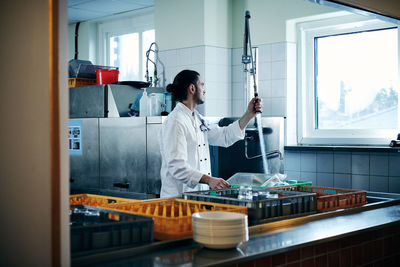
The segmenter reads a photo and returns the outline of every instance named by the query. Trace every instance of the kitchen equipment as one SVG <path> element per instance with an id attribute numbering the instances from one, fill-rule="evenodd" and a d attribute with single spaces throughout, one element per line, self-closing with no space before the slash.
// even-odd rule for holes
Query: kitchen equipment
<path id="1" fill-rule="evenodd" d="M 400 147 L 400 132 L 397 136 L 397 140 L 392 140 L 389 145 L 391 146 L 389 147 Z"/>
<path id="2" fill-rule="evenodd" d="M 279 219 L 279 220 L 289 218 L 307 215 L 316 213 L 316 194 L 307 192 L 296 192 L 280 190 L 277 190 L 273 188 L 266 189 L 252 188 L 227 188 L 229 189 L 208 190 L 204 191 L 184 192 L 183 194 L 185 199 L 192 200 L 229 204 L 247 207 L 248 208 L 249 224 L 254 225 L 268 222 Z M 239 199 L 239 195 L 246 195 L 246 197 Z M 241 193 L 240 190 L 247 190 L 245 194 Z"/>
<path id="3" fill-rule="evenodd" d="M 108 84 L 106 85 L 95 85 L 69 88 L 69 93 L 70 105 L 69 110 L 70 114 L 70 118 L 91 118 L 114 117 L 129 117 L 129 113 L 131 109 L 130 105 L 137 96 L 143 92 L 143 90 L 137 87 L 132 86 L 132 84 L 128 85 Z M 165 88 L 156 87 L 151 87 L 147 88 L 147 93 L 163 93 Z M 139 98 L 137 101 L 137 109 L 139 106 Z"/>
<path id="4" fill-rule="evenodd" d="M 149 82 L 135 81 L 116 81 L 118 82 L 114 82 L 113 84 L 120 85 L 126 85 L 131 86 L 137 88 L 146 88 L 150 86 L 151 84 Z"/>
<path id="5" fill-rule="evenodd" d="M 161 165 L 161 158 L 158 135 L 161 130 L 165 117 L 156 117 L 92 118 L 79 118 L 69 120 L 70 128 L 74 128 L 76 124 L 80 126 L 80 153 L 72 154 L 70 149 L 70 189 L 72 194 L 85 193 L 100 194 L 122 196 L 136 199 L 153 198 L 160 193 L 161 183 L 160 171 Z M 70 139 L 76 139 L 71 135 Z"/>
<path id="6" fill-rule="evenodd" d="M 211 156 L 215 155 L 216 161 L 212 166 L 216 166 L 213 171 L 213 176 L 217 176 L 222 178 L 227 179 L 236 173 L 264 173 L 263 162 L 261 157 L 260 144 L 259 145 L 260 140 L 257 129 L 254 128 L 254 127 L 251 121 L 245 131 L 245 139 L 238 141 L 229 147 L 212 147 L 210 152 Z M 269 174 L 284 173 L 284 164 L 283 160 L 284 146 L 284 131 L 285 119 L 282 117 L 262 117 L 261 119 L 263 127 L 263 138 L 266 146 Z M 219 126 L 227 126 L 240 118 L 221 118 L 218 123 Z"/>
<path id="7" fill-rule="evenodd" d="M 392 140 L 390 143 L 390 147 L 400 147 L 400 140 Z"/>
<path id="8" fill-rule="evenodd" d="M 151 43 L 149 48 L 146 52 L 146 68 L 145 75 L 146 81 L 156 87 L 159 86 L 165 87 L 165 80 L 166 82 L 165 75 L 165 68 L 164 64 L 159 58 L 159 51 L 158 46 L 156 42 L 152 42 L 154 43 Z M 155 74 L 153 76 L 149 75 L 149 67 L 148 63 L 151 62 L 153 65 L 154 70 L 153 74 Z M 158 77 L 158 73 L 157 68 L 162 66 L 161 79 Z M 152 59 L 150 55 L 151 51 L 152 52 L 154 53 L 154 57 Z M 154 46 L 154 49 L 151 48 Z"/>

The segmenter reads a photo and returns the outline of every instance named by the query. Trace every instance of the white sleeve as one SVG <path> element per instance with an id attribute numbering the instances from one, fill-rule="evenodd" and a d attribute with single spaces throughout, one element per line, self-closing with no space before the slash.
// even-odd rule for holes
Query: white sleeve
<path id="1" fill-rule="evenodd" d="M 240 129 L 239 122 L 238 120 L 225 127 L 219 127 L 218 125 L 214 124 L 210 124 L 209 127 L 208 136 L 208 140 L 210 145 L 227 147 L 230 146 L 235 143 L 235 142 L 244 138 L 244 133 L 245 131 Z"/>
<path id="2" fill-rule="evenodd" d="M 176 179 L 185 184 L 191 188 L 194 188 L 199 182 L 203 174 L 189 165 L 187 160 L 188 158 L 187 151 L 187 143 L 184 126 L 176 120 L 173 119 L 166 122 L 165 123 L 163 130 L 162 142 L 163 146 L 163 154 L 168 171 L 174 179 Z"/>

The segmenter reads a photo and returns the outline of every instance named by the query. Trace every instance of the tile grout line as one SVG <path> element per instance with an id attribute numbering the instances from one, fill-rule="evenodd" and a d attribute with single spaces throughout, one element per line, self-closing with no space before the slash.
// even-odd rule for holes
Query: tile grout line
<path id="1" fill-rule="evenodd" d="M 368 155 L 368 191 L 370 191 L 370 174 L 371 172 L 370 170 L 371 166 L 370 168 L 371 164 L 371 156 L 369 152 Z"/>

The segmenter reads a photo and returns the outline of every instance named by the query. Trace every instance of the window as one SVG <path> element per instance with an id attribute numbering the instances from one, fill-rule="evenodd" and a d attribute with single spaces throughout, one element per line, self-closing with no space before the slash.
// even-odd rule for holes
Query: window
<path id="1" fill-rule="evenodd" d="M 138 80 L 140 76 L 139 61 L 139 33 L 131 33 L 112 37 L 110 37 L 109 65 L 119 67 L 120 72 L 119 77 L 120 80 Z"/>
<path id="2" fill-rule="evenodd" d="M 145 81 L 146 67 L 146 52 L 149 48 L 151 43 L 155 42 L 155 33 L 153 19 L 153 9 L 147 9 L 142 11 L 134 12 L 130 16 L 126 16 L 109 21 L 105 21 L 99 24 L 99 64 L 109 66 L 118 67 L 120 72 L 119 77 L 119 81 L 130 81 L 134 80 Z M 149 73 L 153 73 L 153 64 L 148 64 Z M 154 53 L 150 53 L 150 59 L 154 60 Z"/>
<path id="3" fill-rule="evenodd" d="M 367 19 L 354 15 L 347 15 L 339 18 L 331 18 L 317 21 L 300 23 L 298 28 L 300 64 L 298 69 L 300 94 L 300 102 L 298 116 L 298 143 L 308 144 L 389 144 L 389 140 L 395 138 L 399 129 L 399 100 L 398 79 L 399 75 L 398 66 L 398 29 L 392 24 L 376 20 Z"/>
<path id="4" fill-rule="evenodd" d="M 149 48 L 151 43 L 153 43 L 155 38 L 154 29 L 142 32 L 137 32 L 120 35 L 109 37 L 109 65 L 119 67 L 120 74 L 119 75 L 119 79 L 123 81 L 132 80 L 145 80 L 145 76 L 146 58 L 145 53 Z M 149 72 L 152 73 L 155 65 L 149 64 Z M 150 53 L 149 56 L 154 62 L 154 53 Z"/>

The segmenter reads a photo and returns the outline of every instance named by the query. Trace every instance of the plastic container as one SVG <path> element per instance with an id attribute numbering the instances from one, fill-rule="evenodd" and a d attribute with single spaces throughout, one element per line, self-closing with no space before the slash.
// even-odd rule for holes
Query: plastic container
<path id="1" fill-rule="evenodd" d="M 136 202 L 140 202 L 142 200 L 138 200 L 123 198 L 114 197 L 98 195 L 86 194 L 77 194 L 75 195 L 70 195 L 70 205 L 85 205 L 94 207 L 105 208 L 112 208 L 115 204 L 128 203 Z"/>
<path id="2" fill-rule="evenodd" d="M 98 85 L 105 84 L 109 84 L 113 83 L 118 82 L 119 70 L 117 69 L 97 69 L 96 72 L 96 80 Z"/>
<path id="3" fill-rule="evenodd" d="M 164 93 L 151 93 L 149 98 L 150 104 L 149 103 L 150 109 L 149 116 L 160 116 L 162 111 L 163 111 L 164 101 Z"/>
<path id="4" fill-rule="evenodd" d="M 208 203 L 196 201 L 171 198 L 169 199 L 161 199 L 138 202 L 116 204 L 112 209 L 116 211 L 150 217 L 154 218 L 154 238 L 158 240 L 169 240 L 192 236 L 193 232 L 192 225 L 192 214 L 197 212 L 208 211 L 216 211 L 237 212 L 247 214 L 247 208 L 238 206 L 214 203 Z"/>
<path id="5" fill-rule="evenodd" d="M 96 79 L 96 75 L 95 71 L 97 67 L 96 65 L 93 65 L 91 61 L 85 60 L 71 59 L 69 62 L 69 78 L 81 78 Z"/>
<path id="6" fill-rule="evenodd" d="M 293 180 L 284 180 L 284 182 L 286 182 L 290 185 L 307 185 L 312 186 L 312 182 L 310 181 Z M 257 186 L 253 185 L 252 188 L 259 188 L 261 189 L 266 188 L 270 188 L 272 187 L 267 187 Z M 232 184 L 231 183 L 231 187 L 234 188 L 240 187 L 242 185 Z M 277 188 L 275 187 L 274 187 L 272 188 Z"/>
<path id="7" fill-rule="evenodd" d="M 316 194 L 314 193 L 294 192 L 282 190 L 253 188 L 249 186 L 241 186 L 243 187 L 225 189 L 189 192 L 183 194 L 185 199 L 228 204 L 243 206 L 248 208 L 249 225 L 255 225 L 281 219 L 296 217 L 316 213 Z"/>
<path id="8" fill-rule="evenodd" d="M 164 95 L 164 100 L 165 104 L 164 102 L 165 107 L 164 107 L 163 111 L 169 113 L 172 111 L 172 97 L 171 93 L 167 92 L 165 92 Z"/>
<path id="9" fill-rule="evenodd" d="M 350 208 L 360 206 L 367 204 L 366 197 L 366 191 L 362 190 L 354 190 L 337 188 L 314 186 L 295 185 L 291 186 L 277 187 L 281 190 L 301 192 L 308 192 L 317 194 L 317 212 L 325 212 L 340 209 Z"/>
<path id="10" fill-rule="evenodd" d="M 142 117 L 146 117 L 150 115 L 150 102 L 146 89 L 144 89 L 144 91 L 141 98 L 140 97 L 139 108 L 139 116 Z"/>
<path id="11" fill-rule="evenodd" d="M 227 182 L 231 184 L 240 185 L 257 186 L 260 188 L 267 188 L 277 186 L 283 186 L 288 184 L 284 184 L 281 182 L 286 180 L 286 174 L 277 173 L 273 174 L 257 173 L 245 173 L 239 172 L 237 173 L 236 173 L 227 180 Z"/>
<path id="12" fill-rule="evenodd" d="M 68 80 L 68 84 L 69 88 L 75 87 L 86 86 L 92 85 L 96 85 L 96 79 L 80 78 L 69 78 Z"/>
<path id="13" fill-rule="evenodd" d="M 307 185 L 312 186 L 312 182 L 310 181 L 294 180 L 283 180 L 286 182 L 290 184 L 291 185 Z"/>
<path id="14" fill-rule="evenodd" d="M 102 252 L 114 249 L 118 249 L 129 246 L 129 247 L 141 245 L 153 242 L 153 219 L 146 217 L 139 216 L 101 209 L 82 205 L 78 205 L 70 207 L 70 243 L 72 255 L 84 252 L 88 253 Z"/>

